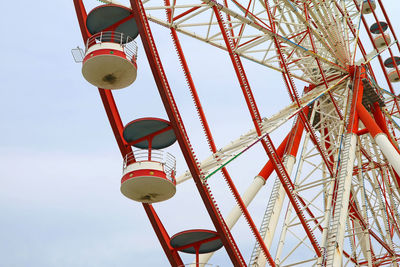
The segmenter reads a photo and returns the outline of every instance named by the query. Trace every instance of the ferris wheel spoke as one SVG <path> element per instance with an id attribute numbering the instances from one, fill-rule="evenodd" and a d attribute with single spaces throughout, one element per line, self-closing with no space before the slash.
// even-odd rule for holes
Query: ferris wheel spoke
<path id="1" fill-rule="evenodd" d="M 238 40 L 248 42 L 247 38 L 243 38 L 243 36 L 250 36 L 254 37 L 266 35 L 270 37 L 276 36 L 280 41 L 285 43 L 294 49 L 300 48 L 300 55 L 313 58 L 318 57 L 325 63 L 331 66 L 331 68 L 344 71 L 334 63 L 329 60 L 322 57 L 318 54 L 313 53 L 286 38 L 279 34 L 271 32 L 268 28 L 252 21 L 236 12 L 226 7 L 207 0 L 206 2 L 210 7 L 215 6 L 227 15 L 234 19 L 229 22 L 235 27 L 242 27 Z M 164 20 L 150 12 L 149 19 L 154 21 L 167 27 L 174 27 L 178 31 L 189 35 L 198 39 L 200 39 L 212 44 L 217 44 L 218 42 L 212 41 L 201 33 L 201 29 L 203 26 L 208 28 L 207 32 L 208 32 L 217 25 L 217 21 L 208 21 L 203 19 L 204 22 L 200 23 L 199 22 L 193 23 L 180 24 L 179 22 L 173 22 L 169 23 L 164 21 Z M 249 58 L 254 61 L 258 62 L 274 69 L 279 69 L 279 66 L 274 66 L 257 58 L 260 56 L 255 57 L 254 53 L 247 53 L 243 50 L 241 56 Z M 194 20 L 198 21 L 202 18 L 201 13 L 197 14 L 191 13 L 185 20 L 188 22 Z M 215 37 L 221 32 L 214 30 L 216 34 Z M 239 41 L 235 44 L 238 48 L 240 44 Z M 149 7 L 147 11 L 152 11 L 153 8 Z M 206 12 L 210 11 L 206 9 L 200 13 Z M 256 46 L 264 45 L 258 41 L 258 45 Z M 304 80 L 304 77 L 297 77 Z M 217 46 L 221 47 L 220 42 Z M 268 42 L 268 38 L 264 40 Z M 226 46 L 222 45 L 226 50 Z M 247 35 L 246 32 L 250 32 Z M 267 51 L 264 47 L 264 51 Z M 265 55 L 261 56 L 265 58 Z"/>
<path id="2" fill-rule="evenodd" d="M 206 175 L 215 172 L 215 170 L 224 166 L 234 158 L 241 155 L 243 151 L 248 149 L 250 145 L 252 145 L 261 140 L 255 129 L 253 129 L 219 150 L 205 159 L 200 163 L 200 167 Z M 328 92 L 331 91 L 335 91 L 336 88 L 340 88 L 341 84 L 345 82 L 348 76 L 345 76 L 327 89 L 320 87 L 313 90 L 304 95 L 301 99 L 302 107 L 297 107 L 294 103 L 267 119 L 264 119 L 261 125 L 261 136 L 272 132 L 277 129 L 288 120 L 300 112 L 305 107 Z M 178 184 L 188 180 L 191 178 L 190 172 L 187 171 L 176 179 Z M 329 112 L 333 112 L 333 108 L 328 108 Z"/>

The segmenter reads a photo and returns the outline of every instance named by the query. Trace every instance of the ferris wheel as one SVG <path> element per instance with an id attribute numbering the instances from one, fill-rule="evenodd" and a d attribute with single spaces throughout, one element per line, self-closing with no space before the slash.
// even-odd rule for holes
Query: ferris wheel
<path id="1" fill-rule="evenodd" d="M 141 202 L 171 266 L 185 266 L 180 253 L 189 253 L 197 255 L 188 266 L 208 266 L 216 249 L 224 249 L 233 266 L 398 266 L 400 259 L 400 100 L 400 44 L 382 0 L 206 0 L 200 1 L 190 0 L 130 0 L 131 6 L 125 6 L 115 1 L 106 1 L 87 13 L 81 0 L 73 0 L 86 50 L 74 50 L 75 55 L 82 53 L 82 73 L 86 80 L 98 88 L 123 159 L 121 193 L 134 201 Z M 218 130 L 210 126 L 207 114 L 188 63 L 189 59 L 184 51 L 197 48 L 185 45 L 185 41 L 193 39 L 225 52 L 234 72 L 234 77 L 240 88 L 252 129 L 245 129 L 235 138 L 217 145 L 212 134 Z M 148 116 L 123 123 L 113 96 L 113 90 L 125 88 L 133 84 L 140 73 L 137 58 L 138 45 L 143 47 L 169 120 Z M 209 156 L 197 159 L 196 148 L 197 139 L 189 134 L 176 97 L 176 91 L 165 71 L 166 62 L 159 56 L 158 49 L 163 43 L 157 43 L 151 28 L 152 23 L 160 25 L 169 32 L 182 68 L 182 73 L 209 146 Z M 168 221 L 161 221 L 156 212 L 156 203 L 171 200 L 183 183 L 194 183 L 204 205 L 215 229 L 190 229 L 177 233 L 168 233 Z M 265 80 L 265 90 L 281 90 L 287 92 L 291 103 L 283 105 L 271 116 L 263 114 L 245 66 L 247 60 L 283 77 L 280 88 L 268 88 L 268 77 L 257 77 Z M 241 240 L 231 232 L 242 216 L 251 232 L 253 245 L 245 256 Z M 248 207 L 265 185 L 271 188 L 263 203 L 265 211 L 257 219 Z M 222 212 L 213 194 L 222 190 L 230 194 L 236 201 L 230 212 Z M 175 157 L 166 151 L 177 140 L 188 170 L 181 173 L 177 172 Z M 257 146 L 263 153 L 253 160 L 264 164 L 259 170 L 247 169 L 248 164 L 241 159 Z M 229 168 L 233 162 L 248 172 L 247 186 L 243 188 Z M 212 186 L 217 176 L 226 182 L 224 188 Z M 285 132 L 285 137 L 278 140 L 271 137 L 275 132 Z M 207 56 L 208 64 L 214 64 L 212 56 Z M 141 45 L 134 41 L 140 35 Z"/>

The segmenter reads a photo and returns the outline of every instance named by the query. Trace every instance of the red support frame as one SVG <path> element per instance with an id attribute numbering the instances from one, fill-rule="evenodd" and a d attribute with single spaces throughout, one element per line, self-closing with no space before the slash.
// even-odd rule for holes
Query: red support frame
<path id="1" fill-rule="evenodd" d="M 246 266 L 245 262 L 229 230 L 224 221 L 222 216 L 213 200 L 206 182 L 201 179 L 202 174 L 190 143 L 181 117 L 178 110 L 159 56 L 157 50 L 143 5 L 140 0 L 130 0 L 132 9 L 139 31 L 144 48 L 158 89 L 169 119 L 173 128 L 182 152 L 203 202 L 231 260 L 234 266 Z"/>
<path id="2" fill-rule="evenodd" d="M 261 142 L 277 173 L 294 208 L 299 215 L 300 221 L 318 257 L 321 257 L 321 250 L 317 241 L 311 229 L 306 220 L 298 202 L 299 201 L 293 193 L 293 187 L 288 174 L 268 134 L 266 134 L 264 139 Z M 213 5 L 214 13 L 216 17 L 229 54 L 238 79 L 244 95 L 247 105 L 258 135 L 261 135 L 260 124 L 260 115 L 251 90 L 239 56 L 233 51 L 234 45 L 230 43 L 233 41 L 229 38 L 227 29 L 226 29 L 221 15 L 216 5 Z M 310 126 L 304 115 L 304 111 L 300 110 L 299 116 L 306 127 L 308 126 L 308 130 L 310 131 Z M 266 5 L 270 19 L 271 19 L 268 3 L 266 1 Z M 270 27 L 274 30 L 273 23 Z"/>
<path id="3" fill-rule="evenodd" d="M 175 28 L 170 28 L 173 41 L 176 49 L 188 84 L 195 103 L 196 109 L 198 113 L 204 131 L 211 150 L 213 153 L 218 152 L 210 130 L 204 113 L 192 78 L 177 34 Z M 272 266 L 274 266 L 273 259 L 264 243 L 262 238 L 242 199 L 227 170 L 224 166 L 221 170 L 226 181 L 230 189 L 233 194 L 235 199 L 251 229 L 256 239 L 266 256 Z M 168 19 L 171 23 L 171 13 L 168 9 L 167 14 Z M 165 5 L 168 6 L 170 5 L 169 0 L 165 0 Z"/>
<path id="4" fill-rule="evenodd" d="M 130 147 L 122 137 L 123 125 L 118 110 L 111 91 L 98 88 L 100 96 L 102 101 L 109 121 L 118 145 L 123 159 L 128 153 L 132 152 L 131 145 Z M 162 223 L 154 209 L 150 204 L 143 204 L 146 213 L 159 240 L 162 247 L 171 265 L 172 266 L 177 267 L 183 265 L 183 263 L 179 255 L 170 245 L 170 239 Z M 86 20 L 87 14 L 84 6 L 82 0 L 73 0 L 84 43 L 90 36 L 90 35 L 86 27 Z"/>
<path id="5" fill-rule="evenodd" d="M 284 188 L 294 208 L 299 215 L 300 221 L 306 233 L 310 240 L 311 244 L 315 250 L 317 255 L 321 257 L 321 250 L 309 226 L 299 205 L 297 197 L 292 193 L 293 187 L 288 174 L 268 134 L 267 134 L 262 141 L 264 147 Z M 260 116 L 245 74 L 239 57 L 234 52 L 229 45 L 229 38 L 224 30 L 222 18 L 217 8 L 214 6 L 214 11 L 217 17 L 220 28 L 230 55 L 242 89 L 255 126 L 258 134 L 262 134 L 257 119 Z M 301 110 L 299 116 L 302 117 L 304 110 Z M 246 89 L 250 92 L 251 93 L 247 93 Z M 242 69 L 243 73 L 240 72 Z"/>

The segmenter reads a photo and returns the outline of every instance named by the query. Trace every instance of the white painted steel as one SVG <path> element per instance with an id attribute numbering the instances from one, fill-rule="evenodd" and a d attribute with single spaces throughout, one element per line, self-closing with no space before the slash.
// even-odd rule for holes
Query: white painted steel
<path id="1" fill-rule="evenodd" d="M 264 242 L 268 249 L 270 249 L 275 233 L 283 205 L 286 195 L 285 190 L 281 183 L 279 183 L 279 187 L 277 195 L 274 203 L 273 212 L 270 218 L 268 223 L 266 232 L 264 234 L 263 239 L 264 237 Z M 296 160 L 295 156 L 290 155 L 286 157 L 285 164 L 286 170 L 290 177 Z M 264 254 L 260 253 L 257 261 L 255 266 L 266 266 L 267 260 Z"/>
<path id="2" fill-rule="evenodd" d="M 361 232 L 357 232 L 357 237 L 363 254 L 365 259 L 367 260 L 368 267 L 372 267 L 372 256 L 371 251 L 370 236 L 368 230 L 369 229 L 365 229 Z M 361 200 L 361 207 L 362 217 L 366 222 L 368 219 L 367 210 L 367 206 L 365 197 L 364 195 L 360 198 Z M 361 192 L 365 192 L 364 182 L 364 178 L 361 172 L 359 172 L 357 176 L 359 183 Z M 356 226 L 360 229 L 362 229 L 360 222 L 356 220 L 355 222 Z M 361 158 L 361 152 L 358 148 L 357 155 L 358 153 L 358 158 Z M 360 161 L 358 161 L 358 168 L 362 169 L 361 168 L 362 166 Z M 363 128 L 364 126 L 360 120 L 360 127 Z"/>
<path id="3" fill-rule="evenodd" d="M 357 137 L 358 136 L 352 133 L 348 133 L 345 137 L 344 146 L 341 155 L 342 160 L 339 169 L 338 181 L 339 185 L 337 190 L 336 203 L 334 210 L 334 215 L 332 212 L 330 220 L 331 222 L 330 229 L 328 230 L 327 247 L 327 266 L 331 267 L 342 266 L 343 256 L 343 246 L 346 227 L 346 219 L 348 215 L 348 210 L 349 204 L 354 163 L 356 154 Z"/>
<path id="4" fill-rule="evenodd" d="M 253 181 L 251 185 L 250 185 L 242 196 L 242 199 L 246 207 L 248 206 L 257 194 L 261 188 L 265 185 L 265 179 L 260 176 L 256 176 Z M 238 205 L 236 205 L 231 211 L 225 220 L 226 223 L 229 229 L 232 229 L 242 215 L 242 211 Z M 203 263 L 207 263 L 214 253 L 208 253 L 206 254 L 201 254 L 199 257 L 199 261 Z"/>
<path id="5" fill-rule="evenodd" d="M 278 266 L 279 265 L 281 261 L 281 257 L 285 243 L 286 237 L 288 231 L 288 227 L 290 223 L 291 217 L 291 215 L 293 211 L 293 206 L 289 204 L 287 211 L 285 215 L 284 223 L 283 224 L 281 233 L 279 239 L 277 250 L 276 249 L 275 262 Z"/>
<path id="6" fill-rule="evenodd" d="M 393 146 L 386 135 L 387 134 L 381 133 L 376 135 L 374 139 L 377 144 L 389 162 L 397 173 L 400 174 L 400 156 L 396 149 Z"/>
<path id="7" fill-rule="evenodd" d="M 303 108 L 330 91 L 337 90 L 345 88 L 346 84 L 344 82 L 348 76 L 346 76 L 329 84 L 329 88 L 325 88 L 325 86 L 319 86 L 302 96 L 300 102 L 303 104 L 299 108 L 296 103 L 292 103 L 274 115 L 267 119 L 263 119 L 261 126 L 261 135 L 265 135 L 267 133 L 271 133 L 285 123 L 299 112 Z M 200 163 L 200 167 L 203 173 L 207 174 L 212 172 L 223 164 L 231 159 L 254 142 L 260 138 L 254 128 L 248 132 L 224 147 L 220 149 L 215 153 L 211 155 Z M 179 184 L 192 178 L 189 170 L 184 173 L 176 178 L 177 184 Z"/>

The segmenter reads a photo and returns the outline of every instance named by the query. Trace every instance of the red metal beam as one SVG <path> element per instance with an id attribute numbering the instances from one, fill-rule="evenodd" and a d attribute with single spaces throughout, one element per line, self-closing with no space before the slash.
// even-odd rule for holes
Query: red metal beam
<path id="1" fill-rule="evenodd" d="M 196 6 L 198 7 L 194 7 L 174 17 L 173 20 L 174 21 L 179 20 L 177 19 L 181 18 L 186 15 L 189 14 L 194 11 L 200 8 L 200 6 Z M 169 11 L 170 13 L 170 10 Z"/>
<path id="2" fill-rule="evenodd" d="M 73 0 L 79 24 L 82 36 L 84 42 L 85 44 L 87 40 L 90 36 L 90 34 L 87 29 L 86 25 L 86 21 L 87 15 L 86 10 L 82 1 L 83 0 Z"/>
<path id="3" fill-rule="evenodd" d="M 258 135 L 261 135 L 260 125 L 261 119 L 251 90 L 239 56 L 233 51 L 233 47 L 232 40 L 229 38 L 227 29 L 225 27 L 222 17 L 218 8 L 214 5 L 213 7 L 216 17 L 233 65 L 241 87 L 249 110 Z M 293 188 L 288 174 L 268 134 L 266 134 L 264 139 L 261 141 L 264 148 L 273 164 L 276 171 L 290 200 L 296 211 L 308 237 L 318 256 L 321 256 L 321 252 L 318 243 L 309 226 L 299 205 L 298 201 L 293 193 Z M 301 110 L 300 115 L 304 123 L 304 114 Z M 267 258 L 271 265 L 271 260 Z M 269 8 L 267 8 L 268 12 Z"/>
<path id="4" fill-rule="evenodd" d="M 163 249 L 171 265 L 172 266 L 176 267 L 183 266 L 183 263 L 178 253 L 170 244 L 170 238 L 167 232 L 157 214 L 152 206 L 152 205 L 147 204 L 143 204 L 143 206 L 156 234 Z"/>
<path id="5" fill-rule="evenodd" d="M 123 131 L 124 127 L 117 108 L 115 101 L 113 97 L 112 91 L 99 88 L 98 90 L 102 101 L 114 135 L 123 158 L 129 153 L 132 152 L 131 146 L 129 146 L 123 137 Z"/>
<path id="6" fill-rule="evenodd" d="M 258 176 L 262 177 L 265 180 L 267 180 L 274 170 L 274 168 L 273 164 L 270 159 L 264 166 L 260 172 L 259 172 Z M 280 158 L 282 158 L 286 149 L 288 142 L 292 134 L 292 132 L 289 132 L 289 133 L 279 146 L 277 149 L 277 153 Z"/>
<path id="7" fill-rule="evenodd" d="M 202 175 L 200 170 L 188 137 L 181 117 L 177 107 L 159 56 L 156 47 L 142 2 L 139 0 L 130 0 L 132 8 L 146 54 L 158 89 L 169 119 L 173 128 L 182 152 L 203 202 L 217 231 L 234 266 L 245 266 L 245 262 L 233 238 L 211 196 L 209 189 L 201 178 Z"/>
<path id="8" fill-rule="evenodd" d="M 131 148 L 127 145 L 122 136 L 123 125 L 117 108 L 111 90 L 106 90 L 99 88 L 99 92 L 104 106 L 115 137 L 123 158 L 127 153 L 131 152 Z M 84 6 L 82 0 L 73 0 L 74 2 L 76 12 L 84 44 L 90 36 L 86 26 L 86 22 L 87 14 Z"/>
<path id="9" fill-rule="evenodd" d="M 174 28 L 171 28 L 171 35 L 180 60 L 187 81 L 196 106 L 200 120 L 206 135 L 207 140 L 213 153 L 217 152 L 215 144 L 204 113 L 192 78 L 178 37 Z M 261 248 L 265 249 L 266 257 L 271 259 L 272 263 L 272 258 L 268 251 L 258 230 L 248 211 L 246 206 L 243 201 L 226 168 L 224 166 L 221 170 L 226 181 L 238 205 L 242 211 L 244 216 L 257 240 Z M 171 19 L 171 12 L 167 10 L 167 16 L 170 21 Z M 165 0 L 165 3 L 168 7 L 169 3 L 169 0 Z"/>

